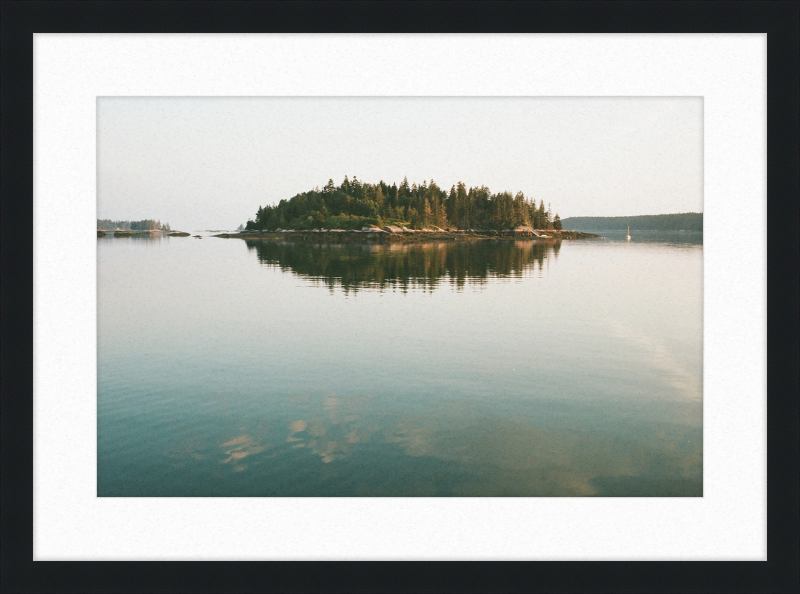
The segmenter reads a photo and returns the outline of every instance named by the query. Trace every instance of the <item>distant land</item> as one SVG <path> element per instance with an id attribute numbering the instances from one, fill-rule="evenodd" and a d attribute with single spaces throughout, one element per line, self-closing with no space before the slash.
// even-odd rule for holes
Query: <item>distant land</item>
<path id="1" fill-rule="evenodd" d="M 626 231 L 629 225 L 631 230 L 642 231 L 646 230 L 659 231 L 688 231 L 703 232 L 703 213 L 677 213 L 672 214 L 608 217 L 571 217 L 565 218 L 561 221 L 564 229 L 585 232 L 612 231 Z"/>
<path id="2" fill-rule="evenodd" d="M 178 236 L 183 237 L 191 235 L 185 232 L 172 230 L 168 222 L 163 224 L 160 221 L 148 219 L 137 221 L 116 221 L 108 219 L 97 219 L 97 238 L 105 237 L 108 233 L 112 233 L 114 237 L 137 237 L 150 236 L 153 234 L 166 234 L 172 236 Z"/>
<path id="3" fill-rule="evenodd" d="M 162 224 L 159 220 L 154 220 L 148 219 L 137 221 L 116 221 L 108 219 L 97 219 L 97 227 L 98 231 L 144 231 L 157 230 L 169 232 L 171 229 L 169 223 Z"/>

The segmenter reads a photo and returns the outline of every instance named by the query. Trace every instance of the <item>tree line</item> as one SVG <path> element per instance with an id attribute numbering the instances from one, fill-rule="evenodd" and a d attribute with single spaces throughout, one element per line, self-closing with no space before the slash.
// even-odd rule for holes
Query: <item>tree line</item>
<path id="1" fill-rule="evenodd" d="M 703 231 L 703 213 L 678 213 L 674 214 L 648 215 L 621 217 L 566 217 L 562 222 L 565 228 L 585 232 L 608 231 L 625 231 L 629 225 L 631 231 L 638 230 L 669 231 Z"/>
<path id="2" fill-rule="evenodd" d="M 512 229 L 520 225 L 531 226 L 537 229 L 561 229 L 561 220 L 541 199 L 538 204 L 520 192 L 513 194 L 509 192 L 493 193 L 485 186 L 467 188 L 462 182 L 452 186 L 448 192 L 432 181 L 409 185 L 406 177 L 399 186 L 381 181 L 376 184 L 362 183 L 355 176 L 351 181 L 346 175 L 339 187 L 331 180 L 323 187 L 299 194 L 287 200 L 283 198 L 277 205 L 259 207 L 254 220 L 248 220 L 246 230 L 301 229 L 324 228 L 335 229 L 358 229 L 366 225 L 398 225 L 419 229 L 437 227 L 444 229 Z"/>
<path id="3" fill-rule="evenodd" d="M 147 230 L 155 230 L 172 231 L 168 222 L 163 224 L 158 220 L 151 220 L 149 219 L 137 221 L 115 221 L 108 219 L 97 219 L 97 229 L 105 231 L 122 230 L 126 231 Z"/>

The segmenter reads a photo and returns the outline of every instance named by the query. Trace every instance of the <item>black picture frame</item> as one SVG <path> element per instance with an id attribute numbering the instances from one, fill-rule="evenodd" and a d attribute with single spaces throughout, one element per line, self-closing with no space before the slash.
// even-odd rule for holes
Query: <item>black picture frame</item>
<path id="1" fill-rule="evenodd" d="M 2 261 L 2 461 L 0 543 L 0 586 L 3 592 L 677 592 L 797 592 L 800 587 L 799 406 L 800 323 L 798 318 L 800 189 L 800 3 L 752 1 L 726 2 L 599 1 L 509 2 L 371 2 L 123 1 L 2 2 L 0 173 Z M 763 562 L 88 562 L 33 562 L 33 239 L 29 223 L 33 218 L 33 32 L 87 33 L 363 32 L 716 33 L 767 33 L 768 113 L 768 386 L 768 560 Z"/>

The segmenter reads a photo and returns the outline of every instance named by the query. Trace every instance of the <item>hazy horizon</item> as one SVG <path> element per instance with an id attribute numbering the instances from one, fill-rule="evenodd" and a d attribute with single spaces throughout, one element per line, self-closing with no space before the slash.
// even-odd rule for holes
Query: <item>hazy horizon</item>
<path id="1" fill-rule="evenodd" d="M 563 218 L 633 216 L 703 211 L 703 103 L 700 97 L 543 98 L 405 97 L 294 97 L 101 97 L 97 102 L 97 218 L 117 220 L 159 219 L 177 229 L 231 229 L 254 217 L 257 208 L 324 185 L 331 178 L 337 185 L 346 176 L 370 183 L 435 182 L 445 190 L 462 180 L 468 187 L 486 185 L 494 192 L 517 191 L 551 206 Z"/>

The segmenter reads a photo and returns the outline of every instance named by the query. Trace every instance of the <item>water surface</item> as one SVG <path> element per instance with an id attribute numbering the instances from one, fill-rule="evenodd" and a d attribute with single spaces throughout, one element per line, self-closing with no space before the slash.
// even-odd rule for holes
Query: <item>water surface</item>
<path id="1" fill-rule="evenodd" d="M 103 238 L 98 240 L 98 496 L 702 496 L 702 236 L 635 237 L 630 243 L 613 236 L 597 240 L 447 242 L 404 245 L 327 245 L 211 238 Z"/>

